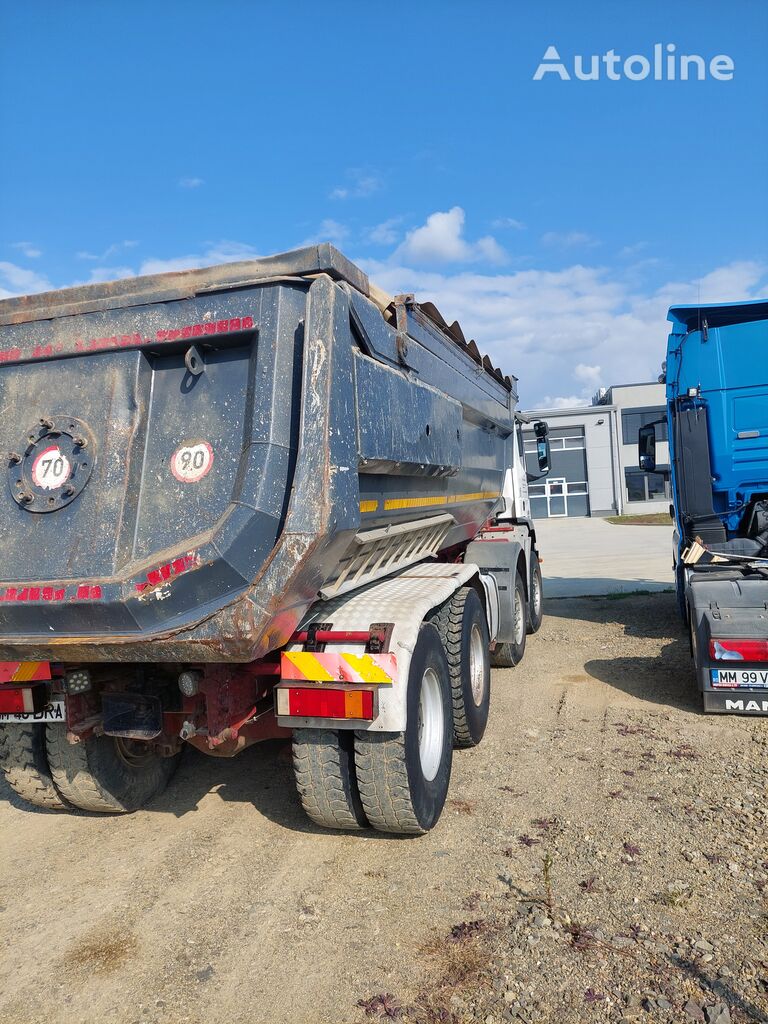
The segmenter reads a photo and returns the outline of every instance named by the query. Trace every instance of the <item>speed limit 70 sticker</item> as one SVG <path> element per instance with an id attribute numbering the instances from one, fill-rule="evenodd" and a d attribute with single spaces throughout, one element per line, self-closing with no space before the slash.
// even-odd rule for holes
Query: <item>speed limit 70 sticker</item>
<path id="1" fill-rule="evenodd" d="M 174 477 L 181 482 L 188 483 L 196 483 L 208 474 L 213 464 L 214 454 L 211 444 L 206 441 L 190 441 L 183 444 L 177 448 L 171 456 L 170 465 Z"/>
<path id="2" fill-rule="evenodd" d="M 58 446 L 53 445 L 40 452 L 34 460 L 31 471 L 32 481 L 36 487 L 47 490 L 55 490 L 64 485 L 71 475 L 72 468 L 69 460 L 61 451 Z"/>

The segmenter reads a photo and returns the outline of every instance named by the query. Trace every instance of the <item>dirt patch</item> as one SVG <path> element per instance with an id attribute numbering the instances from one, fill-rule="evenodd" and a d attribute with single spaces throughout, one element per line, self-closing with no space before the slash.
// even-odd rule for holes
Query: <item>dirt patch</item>
<path id="1" fill-rule="evenodd" d="M 79 942 L 69 950 L 61 964 L 62 968 L 78 967 L 101 974 L 113 972 L 124 965 L 131 957 L 135 956 L 138 949 L 138 942 L 135 935 L 118 933 L 97 935 Z"/>
<path id="2" fill-rule="evenodd" d="M 252 748 L 230 762 L 190 753 L 167 792 L 145 811 L 119 818 L 28 813 L 0 790 L 3 871 L 0 875 L 0 1020 L 5 1024 L 70 1024 L 104 1019 L 121 1024 L 196 1024 L 222 1018 L 233 1024 L 357 1024 L 397 1018 L 407 1024 L 641 1022 L 743 1024 L 768 1019 L 768 851 L 766 841 L 766 720 L 702 715 L 673 594 L 549 601 L 542 631 L 529 639 L 524 661 L 514 670 L 493 670 L 491 719 L 482 745 L 455 753 L 449 802 L 438 828 L 423 838 L 323 832 L 304 818 L 280 743 Z M 119 923 L 139 944 L 123 948 Z"/>

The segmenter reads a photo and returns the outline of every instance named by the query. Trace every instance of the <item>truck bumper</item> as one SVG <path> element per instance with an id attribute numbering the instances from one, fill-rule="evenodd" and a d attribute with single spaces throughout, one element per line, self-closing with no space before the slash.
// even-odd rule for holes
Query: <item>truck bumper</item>
<path id="1" fill-rule="evenodd" d="M 705 690 L 703 696 L 705 712 L 753 715 L 768 715 L 768 690 L 746 690 L 741 688 L 737 691 L 719 691 Z"/>

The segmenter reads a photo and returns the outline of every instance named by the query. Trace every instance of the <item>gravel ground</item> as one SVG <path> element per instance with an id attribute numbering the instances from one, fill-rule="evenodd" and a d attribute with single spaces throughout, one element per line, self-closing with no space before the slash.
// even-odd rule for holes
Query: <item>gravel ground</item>
<path id="1" fill-rule="evenodd" d="M 768 728 L 765 720 L 704 716 L 698 710 L 686 640 L 677 622 L 673 595 L 548 601 L 545 622 L 518 669 L 493 672 L 493 705 L 488 734 L 479 749 L 456 752 L 449 804 L 439 826 L 426 837 L 407 839 L 322 832 L 304 819 L 293 789 L 288 750 L 278 743 L 252 748 L 231 762 L 190 754 L 167 793 L 145 811 L 118 819 L 29 812 L 0 788 L 0 1022 L 198 1022 L 223 1019 L 234 1024 L 357 1024 L 376 1019 L 426 1022 L 705 1021 L 709 1024 L 768 1020 L 768 857 L 764 795 Z"/>

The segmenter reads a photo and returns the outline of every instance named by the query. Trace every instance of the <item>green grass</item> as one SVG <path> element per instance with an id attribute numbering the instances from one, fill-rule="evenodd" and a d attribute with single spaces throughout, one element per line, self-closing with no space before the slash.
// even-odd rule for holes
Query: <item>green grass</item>
<path id="1" fill-rule="evenodd" d="M 614 525 L 659 525 L 670 526 L 672 522 L 668 512 L 630 515 L 624 515 L 607 517 L 605 521 Z"/>

